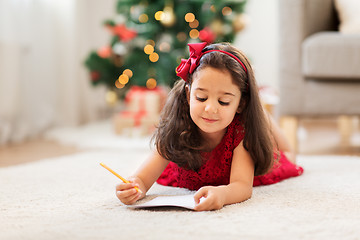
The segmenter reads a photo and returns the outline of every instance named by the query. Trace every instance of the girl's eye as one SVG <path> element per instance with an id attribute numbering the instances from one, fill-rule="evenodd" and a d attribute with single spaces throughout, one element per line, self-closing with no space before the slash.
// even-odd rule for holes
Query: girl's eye
<path id="1" fill-rule="evenodd" d="M 196 97 L 197 100 L 201 102 L 203 102 L 207 100 L 208 99 L 204 98 Z"/>
<path id="2" fill-rule="evenodd" d="M 219 104 L 223 106 L 227 106 L 231 103 L 227 102 L 219 101 Z"/>

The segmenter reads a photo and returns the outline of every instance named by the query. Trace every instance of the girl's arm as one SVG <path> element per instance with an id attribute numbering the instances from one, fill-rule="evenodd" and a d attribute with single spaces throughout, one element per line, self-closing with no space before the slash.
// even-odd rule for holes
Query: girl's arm
<path id="1" fill-rule="evenodd" d="M 147 192 L 159 177 L 166 167 L 168 165 L 169 161 L 165 159 L 155 150 L 149 159 L 142 164 L 136 172 L 134 176 L 135 176 L 140 179 L 144 185 L 145 189 L 144 188 L 145 192 Z"/>
<path id="2" fill-rule="evenodd" d="M 196 203 L 195 210 L 199 211 L 208 210 L 214 210 L 222 208 L 224 205 L 236 203 L 244 201 L 250 198 L 252 194 L 252 190 L 254 174 L 254 165 L 252 160 L 249 154 L 243 146 L 243 141 L 234 150 L 230 176 L 230 182 L 228 185 L 216 186 L 208 186 L 200 188 L 194 197 Z M 204 199 L 200 201 L 203 196 Z"/>
<path id="3" fill-rule="evenodd" d="M 116 195 L 119 199 L 119 200 L 125 204 L 132 204 L 141 198 L 145 197 L 146 193 L 151 187 L 165 169 L 169 162 L 159 155 L 159 153 L 155 150 L 151 156 L 143 163 L 133 176 L 129 178 L 130 183 L 121 183 L 116 186 Z M 143 192 L 141 193 L 136 191 L 135 186 L 139 188 Z"/>

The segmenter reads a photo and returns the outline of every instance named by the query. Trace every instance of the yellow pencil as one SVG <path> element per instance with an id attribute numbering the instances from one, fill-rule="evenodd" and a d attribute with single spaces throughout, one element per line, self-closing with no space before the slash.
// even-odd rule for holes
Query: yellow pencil
<path id="1" fill-rule="evenodd" d="M 103 163 L 100 163 L 100 165 L 109 171 L 124 182 L 125 183 L 130 183 L 130 182 L 118 174 L 110 168 Z M 138 187 L 134 187 L 138 192 L 142 193 L 142 192 Z"/>

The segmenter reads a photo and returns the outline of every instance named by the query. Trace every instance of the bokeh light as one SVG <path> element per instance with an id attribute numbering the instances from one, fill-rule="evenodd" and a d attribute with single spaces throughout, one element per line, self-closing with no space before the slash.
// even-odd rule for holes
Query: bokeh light
<path id="1" fill-rule="evenodd" d="M 153 53 L 154 51 L 154 47 L 151 45 L 149 44 L 144 47 L 144 52 L 149 55 Z"/>
<path id="2" fill-rule="evenodd" d="M 116 80 L 115 85 L 118 89 L 121 89 L 125 87 L 125 85 L 120 83 L 121 82 L 117 81 Z"/>
<path id="3" fill-rule="evenodd" d="M 165 52 L 169 52 L 171 48 L 171 45 L 167 42 L 162 42 L 159 47 L 160 51 Z"/>
<path id="4" fill-rule="evenodd" d="M 123 72 L 123 74 L 127 75 L 130 79 L 133 75 L 133 72 L 129 69 L 125 69 Z"/>
<path id="5" fill-rule="evenodd" d="M 162 20 L 163 18 L 164 20 L 164 12 L 162 11 L 157 11 L 155 14 L 155 19 L 158 21 Z"/>
<path id="6" fill-rule="evenodd" d="M 232 14 L 232 9 L 229 7 L 225 6 L 222 10 L 222 14 L 225 16 L 228 16 Z"/>
<path id="7" fill-rule="evenodd" d="M 123 74 L 119 76 L 118 81 L 122 84 L 124 85 L 128 83 L 129 81 L 129 77 L 127 75 Z"/>
<path id="8" fill-rule="evenodd" d="M 195 39 L 199 37 L 199 31 L 195 29 L 192 29 L 189 33 L 190 38 Z"/>
<path id="9" fill-rule="evenodd" d="M 149 55 L 149 60 L 152 62 L 157 62 L 159 59 L 159 55 L 156 53 L 154 52 Z"/>
<path id="10" fill-rule="evenodd" d="M 149 78 L 146 83 L 146 87 L 149 89 L 152 89 L 156 87 L 157 83 L 157 81 L 153 78 Z"/>
<path id="11" fill-rule="evenodd" d="M 188 22 L 193 22 L 195 19 L 195 15 L 192 13 L 187 13 L 185 16 L 185 21 Z"/>
<path id="12" fill-rule="evenodd" d="M 155 46 L 155 42 L 151 39 L 150 39 L 145 42 L 147 43 L 145 44 L 150 45 L 154 47 Z"/>
<path id="13" fill-rule="evenodd" d="M 110 105 L 115 105 L 115 102 L 116 104 L 118 98 L 116 92 L 112 91 L 108 91 L 106 94 L 105 99 L 106 97 L 106 102 Z"/>
<path id="14" fill-rule="evenodd" d="M 192 28 L 197 28 L 199 25 L 199 21 L 195 19 L 195 20 L 189 23 L 189 26 Z"/>
<path id="15" fill-rule="evenodd" d="M 148 22 L 148 15 L 146 14 L 141 14 L 139 17 L 139 22 L 144 23 Z"/>
<path id="16" fill-rule="evenodd" d="M 178 41 L 182 42 L 186 40 L 187 38 L 187 36 L 185 32 L 179 32 L 177 35 L 177 37 Z"/>

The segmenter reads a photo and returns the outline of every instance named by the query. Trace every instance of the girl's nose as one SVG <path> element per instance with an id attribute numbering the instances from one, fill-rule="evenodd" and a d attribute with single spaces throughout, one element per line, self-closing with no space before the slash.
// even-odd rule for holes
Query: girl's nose
<path id="1" fill-rule="evenodd" d="M 206 105 L 205 107 L 205 111 L 211 113 L 217 113 L 217 108 L 216 103 L 213 103 L 209 101 Z"/>

